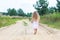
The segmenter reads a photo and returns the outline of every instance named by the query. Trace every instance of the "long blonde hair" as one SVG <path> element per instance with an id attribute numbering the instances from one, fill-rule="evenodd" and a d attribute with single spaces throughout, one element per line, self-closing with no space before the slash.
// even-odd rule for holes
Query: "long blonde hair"
<path id="1" fill-rule="evenodd" d="M 37 20 L 35 21 L 40 20 L 40 17 L 37 11 L 34 11 L 32 15 L 32 20 Z"/>

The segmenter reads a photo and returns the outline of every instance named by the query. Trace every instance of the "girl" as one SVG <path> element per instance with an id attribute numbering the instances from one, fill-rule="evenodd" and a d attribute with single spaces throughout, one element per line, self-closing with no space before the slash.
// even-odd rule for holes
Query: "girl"
<path id="1" fill-rule="evenodd" d="M 38 12 L 35 11 L 32 15 L 32 20 L 31 21 L 33 26 L 34 32 L 35 35 L 37 32 L 37 28 L 38 30 L 40 18 Z"/>

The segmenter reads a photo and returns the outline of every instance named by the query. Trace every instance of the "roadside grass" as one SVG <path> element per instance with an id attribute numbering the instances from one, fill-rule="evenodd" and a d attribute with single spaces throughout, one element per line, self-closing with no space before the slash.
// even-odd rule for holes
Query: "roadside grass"
<path id="1" fill-rule="evenodd" d="M 22 18 L 18 18 L 20 19 L 16 18 L 12 18 L 5 16 L 7 17 L 1 17 L 0 15 L 0 28 L 3 27 L 16 23 L 17 20 L 22 20 Z"/>
<path id="2" fill-rule="evenodd" d="M 46 24 L 50 27 L 58 29 L 60 29 L 60 13 L 54 13 L 52 14 L 41 16 L 41 21 L 39 22 Z"/>
<path id="3" fill-rule="evenodd" d="M 23 20 L 23 25 L 25 26 L 29 25 L 24 21 Z"/>

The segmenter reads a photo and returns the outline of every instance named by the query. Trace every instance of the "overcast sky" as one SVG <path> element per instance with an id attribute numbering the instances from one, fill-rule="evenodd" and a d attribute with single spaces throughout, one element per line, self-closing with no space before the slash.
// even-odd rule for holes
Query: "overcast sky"
<path id="1" fill-rule="evenodd" d="M 33 6 L 33 4 L 35 4 L 37 0 L 0 0 L 0 12 L 7 12 L 7 9 L 10 8 L 15 8 L 16 10 L 20 8 L 23 9 L 23 10 L 25 13 L 30 12 L 36 11 L 35 10 Z M 56 6 L 56 2 L 57 4 L 56 0 L 48 0 L 49 4 L 49 7 L 54 6 Z"/>

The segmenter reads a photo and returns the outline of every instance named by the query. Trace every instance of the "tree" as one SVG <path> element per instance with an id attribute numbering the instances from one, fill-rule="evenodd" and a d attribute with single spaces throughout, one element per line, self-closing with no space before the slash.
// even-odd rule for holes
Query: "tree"
<path id="1" fill-rule="evenodd" d="M 8 13 L 4 12 L 3 11 L 3 15 L 8 15 Z"/>
<path id="2" fill-rule="evenodd" d="M 18 15 L 21 16 L 25 16 L 25 14 L 22 9 L 18 9 Z"/>
<path id="3" fill-rule="evenodd" d="M 30 13 L 27 13 L 27 17 L 31 17 L 32 15 L 31 11 Z"/>
<path id="4" fill-rule="evenodd" d="M 60 0 L 57 0 L 57 4 L 58 12 L 60 12 Z"/>
<path id="5" fill-rule="evenodd" d="M 57 12 L 57 9 L 54 7 L 49 7 L 48 9 L 50 14 L 51 13 Z"/>
<path id="6" fill-rule="evenodd" d="M 14 16 L 18 15 L 17 14 L 16 10 L 13 8 L 11 11 L 11 17 L 13 15 Z"/>
<path id="7" fill-rule="evenodd" d="M 40 15 L 43 15 L 47 13 L 48 9 L 47 6 L 48 8 L 48 4 L 47 0 L 40 0 L 35 3 L 37 4 L 32 6 L 38 11 Z"/>
<path id="8" fill-rule="evenodd" d="M 8 13 L 9 16 L 11 13 L 11 9 L 9 9 L 11 8 L 7 9 Z"/>
<path id="9" fill-rule="evenodd" d="M 16 10 L 14 8 L 12 9 L 8 8 L 10 9 L 7 10 L 9 15 L 12 16 L 16 16 L 17 14 Z"/>

